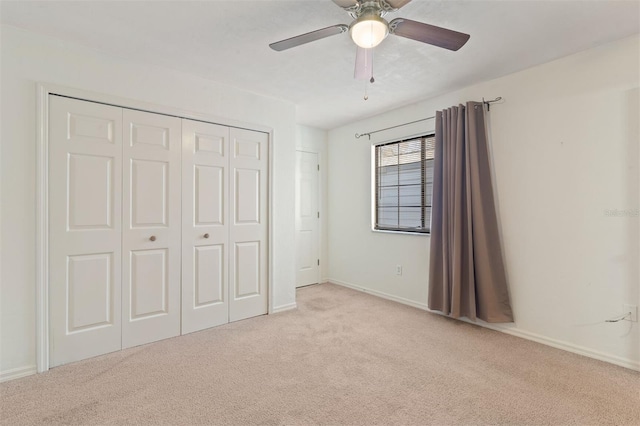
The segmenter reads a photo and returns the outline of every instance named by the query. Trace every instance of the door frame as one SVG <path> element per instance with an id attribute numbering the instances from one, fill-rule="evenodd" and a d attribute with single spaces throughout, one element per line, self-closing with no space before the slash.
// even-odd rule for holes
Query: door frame
<path id="1" fill-rule="evenodd" d="M 36 284 L 36 364 L 38 373 L 49 371 L 49 218 L 48 167 L 49 145 L 49 95 L 56 95 L 130 109 L 205 122 L 266 133 L 269 137 L 268 150 L 267 202 L 268 240 L 268 263 L 267 284 L 268 314 L 273 313 L 273 238 L 273 202 L 272 198 L 273 168 L 273 128 L 215 116 L 188 111 L 177 108 L 158 105 L 150 103 L 48 83 L 38 82 L 36 86 L 37 105 L 36 124 L 36 255 L 35 262 Z"/>

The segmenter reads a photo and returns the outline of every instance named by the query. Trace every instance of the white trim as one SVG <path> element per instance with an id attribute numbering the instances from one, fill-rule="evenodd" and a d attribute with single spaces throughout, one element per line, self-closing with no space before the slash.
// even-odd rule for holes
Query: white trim
<path id="1" fill-rule="evenodd" d="M 430 232 L 426 233 L 419 232 L 415 232 L 399 231 L 386 230 L 372 228 L 371 231 L 375 233 L 390 234 L 412 235 L 414 236 L 418 235 L 419 236 L 430 236 Z"/>
<path id="2" fill-rule="evenodd" d="M 199 121 L 262 132 L 269 135 L 269 148 L 268 194 L 268 245 L 269 249 L 268 260 L 268 313 L 274 313 L 275 309 L 270 309 L 273 298 L 273 195 L 272 187 L 273 181 L 273 128 L 184 110 L 177 108 L 159 105 L 47 83 L 37 83 L 36 92 L 37 96 L 36 145 L 36 257 L 35 261 L 36 283 L 36 366 L 37 372 L 49 371 L 49 345 L 48 278 L 49 260 L 48 225 L 49 221 L 48 208 L 48 159 L 49 95 L 59 95 L 89 101 Z"/>
<path id="3" fill-rule="evenodd" d="M 421 303 L 417 302 L 404 298 L 392 295 L 376 290 L 368 289 L 357 285 L 334 279 L 329 278 L 327 282 L 349 288 L 376 296 L 385 299 L 403 304 L 424 310 L 429 311 L 426 304 Z"/>
<path id="4" fill-rule="evenodd" d="M 273 263 L 273 216 L 273 209 L 274 205 L 273 200 L 273 174 L 274 170 L 273 163 L 274 159 L 273 150 L 274 133 L 273 129 L 269 129 L 268 154 L 267 192 L 268 216 L 267 223 L 268 221 L 268 269 L 267 274 L 268 278 L 267 310 L 269 314 L 275 313 L 273 305 L 274 301 L 273 282 L 274 282 L 273 275 L 274 270 Z"/>
<path id="5" fill-rule="evenodd" d="M 384 140 L 380 141 L 376 141 L 374 140 L 370 141 L 371 146 L 373 147 L 386 144 L 417 138 L 424 137 L 426 133 L 435 133 L 435 120 L 435 115 L 431 118 L 434 122 L 430 128 L 429 126 L 429 130 L 421 131 L 416 132 L 409 135 L 394 137 L 390 137 Z"/>
<path id="6" fill-rule="evenodd" d="M 479 322 L 479 323 L 468 322 L 511 335 L 573 353 L 602 361 L 640 372 L 640 362 L 614 355 L 608 354 L 570 343 L 554 339 L 514 327 L 508 327 Z"/>
<path id="7" fill-rule="evenodd" d="M 36 360 L 37 372 L 43 372 L 49 370 L 49 317 L 48 292 L 49 284 L 48 263 L 49 259 L 48 252 L 49 243 L 48 238 L 49 232 L 48 225 L 49 221 L 48 208 L 48 137 L 49 89 L 43 85 L 37 84 L 37 116 L 36 175 L 36 263 L 35 267 L 36 279 Z"/>
<path id="8" fill-rule="evenodd" d="M 37 83 L 38 88 L 42 88 L 43 94 L 47 96 L 51 94 L 64 96 L 92 102 L 101 103 L 115 106 L 182 118 L 244 129 L 266 133 L 271 133 L 273 129 L 269 127 L 221 117 L 189 111 L 174 107 L 166 106 L 100 93 L 93 92 L 49 83 Z"/>
<path id="9" fill-rule="evenodd" d="M 20 367 L 4 371 L 0 371 L 0 383 L 29 376 L 37 373 L 37 369 L 36 365 L 29 365 L 31 366 Z"/>
<path id="10" fill-rule="evenodd" d="M 614 355 L 608 354 L 570 343 L 554 339 L 514 327 L 487 323 L 482 321 L 474 322 L 464 318 L 460 318 L 461 321 L 528 340 L 573 353 L 602 361 L 640 372 L 640 362 Z M 329 279 L 328 282 L 345 287 L 371 294 L 382 298 L 400 303 L 440 315 L 447 316 L 438 311 L 430 310 L 425 303 L 421 303 L 375 290 L 368 289 L 336 279 Z"/>
<path id="11" fill-rule="evenodd" d="M 270 314 L 274 314 L 288 311 L 297 309 L 297 302 L 287 304 L 276 307 L 273 307 L 272 312 L 271 310 Z"/>

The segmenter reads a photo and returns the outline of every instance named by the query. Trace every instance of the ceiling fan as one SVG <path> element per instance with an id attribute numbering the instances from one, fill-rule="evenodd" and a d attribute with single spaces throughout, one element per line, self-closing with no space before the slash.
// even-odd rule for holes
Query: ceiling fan
<path id="1" fill-rule="evenodd" d="M 411 39 L 454 51 L 460 49 L 469 39 L 471 35 L 403 18 L 396 18 L 389 22 L 383 18 L 387 13 L 396 11 L 412 0 L 331 0 L 337 5 L 347 11 L 353 19 L 350 25 L 341 24 L 335 25 L 269 44 L 273 50 L 282 51 L 314 41 L 349 31 L 352 39 L 358 47 L 355 77 L 361 78 L 370 76 L 373 83 L 372 68 L 372 48 L 378 45 L 390 34 Z"/>

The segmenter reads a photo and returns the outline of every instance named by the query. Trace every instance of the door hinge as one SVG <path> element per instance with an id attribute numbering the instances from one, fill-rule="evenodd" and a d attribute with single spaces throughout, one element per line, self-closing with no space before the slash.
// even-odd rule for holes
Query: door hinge
<path id="1" fill-rule="evenodd" d="M 318 163 L 317 168 L 317 170 L 320 171 L 320 167 Z"/>
<path id="2" fill-rule="evenodd" d="M 321 213 L 317 212 L 317 218 L 320 218 L 320 214 Z"/>
<path id="3" fill-rule="evenodd" d="M 320 261 L 318 258 L 317 263 L 318 267 L 320 265 Z"/>

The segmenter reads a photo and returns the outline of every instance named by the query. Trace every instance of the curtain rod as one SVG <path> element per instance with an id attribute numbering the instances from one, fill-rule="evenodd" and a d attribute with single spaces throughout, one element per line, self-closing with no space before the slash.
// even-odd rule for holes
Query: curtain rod
<path id="1" fill-rule="evenodd" d="M 397 125 L 369 132 L 360 134 L 356 133 L 354 138 L 358 139 L 363 136 L 368 136 L 369 140 L 371 139 L 371 135 L 380 132 L 396 128 L 401 127 L 435 118 L 435 116 L 429 117 L 413 121 Z M 487 106 L 487 110 L 490 111 L 490 107 L 491 103 L 502 101 L 502 97 L 497 97 L 492 100 L 486 100 L 482 97 L 482 104 Z"/>

